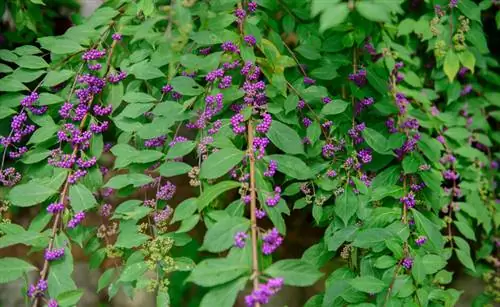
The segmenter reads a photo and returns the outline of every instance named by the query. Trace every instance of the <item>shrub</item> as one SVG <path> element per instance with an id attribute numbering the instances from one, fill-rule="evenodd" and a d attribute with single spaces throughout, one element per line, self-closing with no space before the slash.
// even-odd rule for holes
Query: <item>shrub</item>
<path id="1" fill-rule="evenodd" d="M 40 37 L 35 44 L 1 51 L 0 103 L 2 160 L 0 178 L 4 212 L 15 217 L 0 224 L 0 248 L 24 244 L 46 260 L 40 269 L 21 259 L 11 257 L 0 259 L 0 282 L 10 282 L 33 270 L 40 270 L 39 280 L 26 288 L 29 305 L 75 306 L 82 294 L 71 278 L 73 269 L 72 246 L 79 245 L 90 257 L 90 267 L 98 269 L 106 258 L 117 264 L 103 272 L 96 291 L 106 289 L 110 299 L 121 289 L 131 296 L 137 288 L 155 292 L 158 306 L 181 306 L 183 302 L 203 306 L 232 306 L 241 291 L 248 306 L 262 306 L 285 285 L 307 288 L 321 280 L 325 291 L 311 297 L 305 306 L 454 306 L 462 293 L 449 286 L 454 276 L 447 263 L 456 259 L 470 275 L 484 279 L 490 284 L 475 302 L 481 306 L 498 300 L 498 283 L 493 274 L 498 270 L 498 226 L 500 219 L 495 190 L 499 109 L 497 59 L 490 54 L 481 19 L 482 13 L 494 12 L 496 3 L 467 1 L 300 1 L 289 0 L 235 1 L 163 1 L 109 1 L 88 19 L 58 37 Z M 308 216 L 324 236 L 306 249 L 300 259 L 280 259 L 275 255 L 286 238 L 292 209 Z M 28 206 L 39 209 L 27 229 L 14 221 Z M 179 182 L 192 190 L 193 197 L 178 199 Z M 187 293 L 196 284 L 204 297 Z M 203 229 L 203 238 L 192 237 L 194 228 Z M 97 226 L 89 221 L 94 214 L 101 215 Z M 120 200 L 119 206 L 110 205 L 110 196 Z M 332 273 L 330 262 L 342 263 Z M 242 291 L 250 283 L 253 291 Z"/>

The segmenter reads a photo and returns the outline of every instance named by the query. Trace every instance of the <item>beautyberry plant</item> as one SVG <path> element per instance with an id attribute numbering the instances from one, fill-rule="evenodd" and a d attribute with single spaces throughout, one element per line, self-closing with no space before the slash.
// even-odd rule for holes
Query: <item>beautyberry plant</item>
<path id="1" fill-rule="evenodd" d="M 0 226 L 0 248 L 23 244 L 44 262 L 39 268 L 15 256 L 0 259 L 0 282 L 11 282 L 37 269 L 37 279 L 25 285 L 27 306 L 75 306 L 84 292 L 73 282 L 73 248 L 80 246 L 89 257 L 90 268 L 105 268 L 96 288 L 113 298 L 121 288 L 129 297 L 142 288 L 155 294 L 157 306 L 234 306 L 238 299 L 249 307 L 266 306 L 285 286 L 306 287 L 319 283 L 322 290 L 301 304 L 305 306 L 454 306 L 463 292 L 450 287 L 456 269 L 487 282 L 486 290 L 474 300 L 479 307 L 500 301 L 498 248 L 500 216 L 496 190 L 500 110 L 498 60 L 490 52 L 482 17 L 498 10 L 496 1 L 455 0 L 329 1 L 270 0 L 154 1 L 108 1 L 89 18 L 60 36 L 40 37 L 35 44 L 0 51 L 0 125 L 2 222 Z M 300 231 L 303 238 L 314 238 L 304 230 L 293 229 L 292 214 L 304 216 L 322 234 L 297 258 L 283 257 L 282 249 L 287 243 L 287 231 Z M 29 206 L 37 213 L 28 226 L 17 221 Z"/>

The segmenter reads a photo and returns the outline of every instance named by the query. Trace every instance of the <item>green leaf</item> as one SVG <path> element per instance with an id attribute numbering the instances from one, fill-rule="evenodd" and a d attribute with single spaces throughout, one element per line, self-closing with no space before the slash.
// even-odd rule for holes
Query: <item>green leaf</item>
<path id="1" fill-rule="evenodd" d="M 64 292 L 58 295 L 56 300 L 57 300 L 58 305 L 62 307 L 69 306 L 75 306 L 83 295 L 84 291 L 80 289 L 76 290 L 73 290 Z"/>
<path id="2" fill-rule="evenodd" d="M 128 185 L 132 185 L 135 187 L 140 187 L 149 183 L 153 181 L 153 179 L 149 176 L 141 174 L 124 174 L 122 175 L 114 176 L 106 183 L 104 187 L 108 187 L 114 189 L 120 189 L 127 186 Z"/>
<path id="3" fill-rule="evenodd" d="M 140 92 L 127 92 L 123 97 L 122 99 L 126 102 L 131 103 L 142 103 L 155 102 L 156 100 L 157 99 L 148 94 Z"/>
<path id="4" fill-rule="evenodd" d="M 198 199 L 198 209 L 201 210 L 206 207 L 215 199 L 221 194 L 227 191 L 241 186 L 241 183 L 234 181 L 223 181 L 209 187 L 205 189 Z"/>
<path id="5" fill-rule="evenodd" d="M 463 221 L 454 221 L 455 226 L 457 227 L 460 232 L 461 233 L 468 239 L 475 241 L 476 239 L 474 231 L 470 225 L 467 222 Z"/>
<path id="6" fill-rule="evenodd" d="M 22 231 L 17 233 L 7 234 L 0 237 L 0 249 L 2 249 L 13 245 L 20 244 L 31 246 L 44 247 L 48 244 L 48 238 L 40 233 L 32 231 L 26 231 L 25 232 L 23 228 Z"/>
<path id="7" fill-rule="evenodd" d="M 428 237 L 429 241 L 428 245 L 435 251 L 440 252 L 444 245 L 443 238 L 437 226 L 428 219 L 420 212 L 412 208 L 411 210 L 413 214 L 415 221 L 417 229 L 422 233 Z"/>
<path id="8" fill-rule="evenodd" d="M 208 157 L 201 165 L 199 177 L 203 179 L 214 179 L 222 176 L 226 174 L 234 167 L 241 162 L 246 152 L 231 148 L 224 148 L 208 156 Z"/>
<path id="9" fill-rule="evenodd" d="M 0 284 L 10 282 L 16 280 L 24 275 L 24 274 L 37 269 L 36 267 L 20 259 L 10 257 L 0 258 Z"/>
<path id="10" fill-rule="evenodd" d="M 355 4 L 357 5 L 355 7 L 359 14 L 369 20 L 377 22 L 390 22 L 390 13 L 387 8 L 384 4 L 375 2 L 367 1 L 363 1 Z"/>
<path id="11" fill-rule="evenodd" d="M 0 91 L 7 92 L 13 92 L 29 90 L 25 85 L 9 76 L 1 79 L 0 80 Z"/>
<path id="12" fill-rule="evenodd" d="M 175 208 L 174 213 L 172 219 L 170 223 L 172 224 L 178 221 L 180 221 L 190 217 L 195 213 L 198 207 L 197 204 L 197 199 L 195 198 L 190 198 L 183 201 Z"/>
<path id="13" fill-rule="evenodd" d="M 149 63 L 145 61 L 133 65 L 130 69 L 130 73 L 136 76 L 136 78 L 143 80 L 147 80 L 159 78 L 164 78 L 165 76 L 158 68 Z"/>
<path id="14" fill-rule="evenodd" d="M 332 115 L 339 114 L 345 111 L 345 110 L 349 104 L 348 103 L 344 101 L 339 99 L 336 99 L 327 104 L 322 108 L 321 113 L 323 115 Z"/>
<path id="15" fill-rule="evenodd" d="M 215 306 L 220 307 L 233 307 L 240 291 L 243 290 L 248 280 L 248 277 L 242 277 L 236 280 L 235 280 L 223 285 L 217 286 L 211 289 L 204 295 L 200 303 L 200 307 L 211 307 Z"/>
<path id="16" fill-rule="evenodd" d="M 455 254 L 456 252 L 457 257 L 462 264 L 467 268 L 473 271 L 477 271 L 475 269 L 474 263 L 470 255 L 470 252 L 459 249 L 455 249 Z"/>
<path id="17" fill-rule="evenodd" d="M 51 52 L 55 54 L 64 55 L 66 54 L 77 53 L 85 49 L 81 46 L 75 41 L 70 39 L 59 37 L 46 37 L 44 38 L 40 38 L 39 41 L 43 49 L 49 50 Z"/>
<path id="18" fill-rule="evenodd" d="M 97 287 L 97 291 L 99 292 L 110 284 L 115 275 L 115 268 L 112 267 L 112 268 L 107 269 L 100 277 L 98 281 Z"/>
<path id="19" fill-rule="evenodd" d="M 28 144 L 36 144 L 41 143 L 51 138 L 51 137 L 55 137 L 56 133 L 59 129 L 59 126 L 55 125 L 48 125 L 39 128 L 32 134 L 28 142 Z"/>
<path id="20" fill-rule="evenodd" d="M 36 149 L 29 151 L 23 155 L 23 157 L 21 161 L 25 164 L 31 164 L 39 162 L 47 158 L 51 153 L 51 151 L 44 149 Z"/>
<path id="21" fill-rule="evenodd" d="M 69 192 L 69 198 L 71 206 L 75 212 L 84 211 L 89 209 L 94 208 L 97 203 L 96 199 L 90 191 L 82 184 L 71 185 Z"/>
<path id="22" fill-rule="evenodd" d="M 187 173 L 193 168 L 191 166 L 185 163 L 181 162 L 167 161 L 159 167 L 159 171 L 162 176 L 165 177 L 171 177 Z"/>
<path id="23" fill-rule="evenodd" d="M 481 11 L 477 4 L 470 0 L 462 0 L 458 1 L 458 8 L 466 17 L 470 19 L 478 22 L 481 23 Z"/>
<path id="24" fill-rule="evenodd" d="M 320 31 L 322 32 L 328 29 L 336 26 L 340 24 L 345 21 L 350 11 L 349 10 L 347 3 L 341 3 L 334 5 L 328 6 L 323 12 L 320 18 Z"/>
<path id="25" fill-rule="evenodd" d="M 391 153 L 388 149 L 388 143 L 386 138 L 381 134 L 375 130 L 367 127 L 363 130 L 362 134 L 364 138 L 368 145 L 372 148 L 378 153 L 385 155 L 387 154 L 391 154 Z"/>
<path id="26" fill-rule="evenodd" d="M 450 82 L 452 82 L 454 79 L 459 70 L 460 66 L 459 59 L 452 49 L 448 50 L 448 51 L 444 60 L 443 69 Z"/>
<path id="27" fill-rule="evenodd" d="M 355 215 L 358 209 L 358 205 L 359 201 L 357 196 L 350 190 L 352 189 L 348 189 L 336 199 L 335 206 L 335 212 L 341 219 L 344 223 L 344 226 L 348 224 L 350 218 Z"/>
<path id="28" fill-rule="evenodd" d="M 314 177 L 315 173 L 312 169 L 307 166 L 303 160 L 293 156 L 287 155 L 270 155 L 263 158 L 268 162 L 271 160 L 275 160 L 278 164 L 278 171 L 282 172 L 288 176 L 301 180 L 309 179 Z"/>
<path id="29" fill-rule="evenodd" d="M 199 95 L 204 92 L 204 88 L 200 85 L 198 84 L 191 78 L 183 76 L 179 76 L 172 79 L 171 84 L 174 90 L 175 91 L 183 95 L 190 96 L 194 96 Z"/>
<path id="30" fill-rule="evenodd" d="M 281 260 L 274 263 L 265 270 L 264 273 L 270 276 L 275 277 L 280 277 L 284 279 L 284 283 L 291 286 L 310 286 L 320 279 L 323 275 L 319 270 L 309 263 L 302 260 L 296 259 L 284 259 L 286 260 Z"/>
<path id="31" fill-rule="evenodd" d="M 365 248 L 369 248 L 374 246 L 385 241 L 389 238 L 393 236 L 391 232 L 384 228 L 367 228 L 369 229 L 362 230 L 358 232 L 352 244 L 357 247 Z"/>
<path id="32" fill-rule="evenodd" d="M 376 260 L 374 264 L 375 267 L 381 269 L 386 269 L 394 266 L 397 262 L 397 260 L 392 257 L 388 255 L 383 255 Z"/>
<path id="33" fill-rule="evenodd" d="M 200 215 L 198 214 L 194 215 L 193 215 L 183 220 L 182 221 L 180 226 L 177 230 L 176 233 L 185 233 L 192 230 L 198 223 L 200 219 Z"/>
<path id="34" fill-rule="evenodd" d="M 304 150 L 301 138 L 295 130 L 284 124 L 274 119 L 267 134 L 268 137 L 274 145 L 283 151 L 289 154 L 304 154 Z"/>
<path id="35" fill-rule="evenodd" d="M 423 256 L 422 260 L 424 271 L 425 269 L 426 274 L 434 274 L 446 266 L 447 262 L 444 258 L 438 255 L 428 254 Z"/>
<path id="36" fill-rule="evenodd" d="M 211 287 L 229 282 L 243 275 L 250 273 L 250 268 L 245 265 L 245 263 L 235 263 L 228 259 L 224 258 L 218 258 L 214 259 L 209 259 L 201 261 L 193 270 L 187 280 L 204 287 Z"/>
<path id="37" fill-rule="evenodd" d="M 154 104 L 152 103 L 145 103 L 137 104 L 139 103 L 134 103 L 126 106 L 123 110 L 117 117 L 137 118 L 137 117 L 141 116 L 152 108 Z"/>
<path id="38" fill-rule="evenodd" d="M 57 192 L 56 190 L 40 184 L 32 182 L 29 183 L 18 185 L 13 188 L 10 192 L 8 198 L 12 203 L 13 206 L 24 207 L 29 207 L 35 205 L 44 201 Z"/>
<path id="39" fill-rule="evenodd" d="M 48 93 L 41 93 L 39 96 L 39 104 L 42 105 L 48 105 L 57 104 L 63 102 L 64 100 L 63 98 L 57 95 L 52 94 Z"/>
<path id="40" fill-rule="evenodd" d="M 20 66 L 20 67 L 32 69 L 41 69 L 45 68 L 49 66 L 48 64 L 43 58 L 35 56 L 30 55 L 26 55 L 21 57 L 16 61 L 16 64 Z"/>
<path id="41" fill-rule="evenodd" d="M 170 147 L 166 155 L 167 160 L 168 159 L 172 159 L 185 156 L 189 153 L 196 147 L 196 143 L 192 141 L 187 141 L 183 142 L 177 143 L 174 146 Z"/>
<path id="42" fill-rule="evenodd" d="M 380 292 L 386 288 L 386 284 L 381 280 L 372 276 L 365 276 L 361 277 L 357 277 L 350 281 L 350 284 L 354 289 L 367 293 L 375 294 Z"/>
<path id="43" fill-rule="evenodd" d="M 125 268 L 120 275 L 119 280 L 125 282 L 135 281 L 136 280 L 140 278 L 148 269 L 146 262 L 141 261 L 126 266 Z"/>
<path id="44" fill-rule="evenodd" d="M 476 59 L 474 55 L 471 51 L 467 50 L 464 51 L 458 54 L 460 61 L 464 67 L 468 68 L 473 74 L 474 72 L 474 67 L 476 63 Z"/>
<path id="45" fill-rule="evenodd" d="M 205 250 L 214 253 L 218 253 L 226 250 L 233 246 L 234 242 L 234 237 L 237 232 L 246 232 L 250 226 L 250 222 L 248 219 L 241 217 L 227 217 L 219 221 L 209 228 L 205 235 L 203 244 L 199 250 Z"/>

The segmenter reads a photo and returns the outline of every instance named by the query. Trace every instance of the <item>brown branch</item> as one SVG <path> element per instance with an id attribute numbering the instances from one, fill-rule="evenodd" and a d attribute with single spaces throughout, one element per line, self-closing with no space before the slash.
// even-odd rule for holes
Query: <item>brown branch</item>
<path id="1" fill-rule="evenodd" d="M 254 153 L 252 149 L 253 145 L 254 136 L 252 120 L 250 119 L 248 123 L 247 129 L 248 137 L 248 147 L 247 149 L 250 162 L 250 195 L 251 199 L 250 204 L 251 234 L 252 251 L 253 285 L 253 289 L 256 290 L 259 288 L 259 276 L 258 251 L 257 232 L 256 207 L 255 177 L 255 160 Z M 256 303 L 255 307 L 260 307 L 260 303 Z"/>

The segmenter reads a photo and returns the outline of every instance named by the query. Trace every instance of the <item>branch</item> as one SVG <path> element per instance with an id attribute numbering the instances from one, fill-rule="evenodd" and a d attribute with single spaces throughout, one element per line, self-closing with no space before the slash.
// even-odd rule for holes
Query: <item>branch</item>
<path id="1" fill-rule="evenodd" d="M 252 254 L 253 282 L 253 289 L 256 290 L 259 288 L 259 276 L 258 251 L 257 233 L 256 208 L 255 178 L 255 159 L 253 149 L 253 142 L 254 136 L 252 120 L 250 119 L 248 123 L 247 129 L 248 137 L 248 147 L 247 149 L 249 157 L 250 163 L 250 195 L 251 199 L 250 204 L 251 231 Z M 256 303 L 255 307 L 260 307 L 260 303 Z"/>

